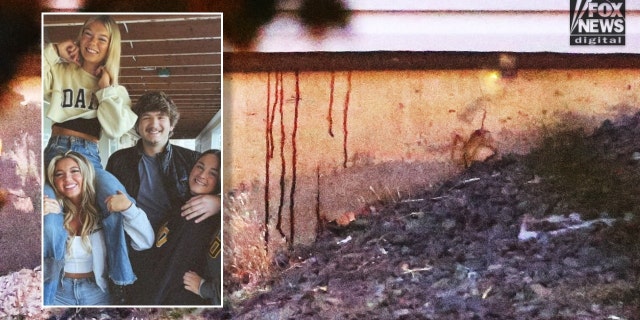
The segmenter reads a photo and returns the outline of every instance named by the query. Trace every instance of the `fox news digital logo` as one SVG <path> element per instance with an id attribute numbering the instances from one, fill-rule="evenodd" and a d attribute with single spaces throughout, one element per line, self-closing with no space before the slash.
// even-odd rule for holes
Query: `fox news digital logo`
<path id="1" fill-rule="evenodd" d="M 625 5 L 624 0 L 570 0 L 570 45 L 625 45 Z"/>

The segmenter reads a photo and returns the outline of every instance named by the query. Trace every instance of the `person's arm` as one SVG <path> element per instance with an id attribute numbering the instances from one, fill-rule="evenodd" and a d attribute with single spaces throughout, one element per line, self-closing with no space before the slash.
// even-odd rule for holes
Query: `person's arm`
<path id="1" fill-rule="evenodd" d="M 217 214 L 219 214 L 221 209 L 221 195 L 198 195 L 190 198 L 181 208 L 181 214 L 186 220 L 190 220 L 196 218 L 195 222 L 198 223 Z"/>
<path id="2" fill-rule="evenodd" d="M 203 280 L 205 281 L 201 281 L 199 290 L 200 292 L 200 296 L 211 301 L 219 301 L 219 295 L 220 297 L 219 290 L 219 286 L 216 286 L 215 282 Z"/>
<path id="3" fill-rule="evenodd" d="M 51 88 L 52 78 L 51 68 L 56 64 L 65 62 L 79 65 L 78 59 L 79 57 L 79 47 L 71 40 L 58 43 L 48 43 L 43 50 L 43 63 L 42 65 L 44 78 L 43 81 L 43 87 L 45 92 Z"/>
<path id="4" fill-rule="evenodd" d="M 151 248 L 155 240 L 155 234 L 145 212 L 136 206 L 132 205 L 130 208 L 122 212 L 124 219 L 124 228 L 126 233 L 130 236 L 132 248 L 137 251 L 144 250 Z"/>
<path id="5" fill-rule="evenodd" d="M 221 292 L 222 260 L 221 258 L 222 252 L 221 232 L 219 228 L 214 237 L 206 254 L 206 271 L 208 279 L 201 278 L 195 271 L 189 271 L 184 274 L 183 281 L 185 289 L 199 295 L 203 298 L 210 300 L 212 304 L 217 305 L 221 303 Z"/>
<path id="6" fill-rule="evenodd" d="M 71 63 L 81 67 L 80 58 L 80 49 L 76 42 L 71 40 L 67 40 L 53 45 L 55 49 L 57 54 L 60 58 L 62 62 Z"/>
<path id="7" fill-rule="evenodd" d="M 196 272 L 192 271 L 187 271 L 183 277 L 183 282 L 185 286 L 185 289 L 198 295 L 203 298 L 213 302 L 216 301 L 220 301 L 220 290 L 218 285 L 217 287 L 213 281 L 209 281 L 199 276 Z"/>
<path id="8" fill-rule="evenodd" d="M 47 94 L 51 89 L 51 85 L 53 81 L 52 67 L 56 64 L 60 62 L 60 57 L 57 52 L 56 45 L 50 42 L 43 50 L 43 54 L 42 58 L 43 62 L 42 64 L 43 84 L 43 91 Z"/>
<path id="9" fill-rule="evenodd" d="M 77 44 L 71 40 L 67 40 L 59 43 L 47 43 L 43 52 L 44 59 L 47 65 L 52 65 L 58 63 L 72 63 L 80 66 L 79 58 L 80 54 L 79 48 Z"/>
<path id="10" fill-rule="evenodd" d="M 108 86 L 95 92 L 99 103 L 99 107 L 97 111 L 97 116 L 103 130 L 108 137 L 117 139 L 133 127 L 137 118 L 136 114 L 131 109 L 131 101 L 128 93 L 125 87 L 117 85 L 115 86 Z"/>
<path id="11" fill-rule="evenodd" d="M 200 288 L 201 290 L 201 285 L 205 280 L 201 277 L 196 272 L 192 271 L 187 271 L 183 276 L 183 284 L 185 285 L 185 289 L 202 297 L 205 298 L 201 293 Z"/>
<path id="12" fill-rule="evenodd" d="M 146 214 L 144 211 L 133 204 L 126 195 L 119 191 L 118 194 L 110 196 L 105 200 L 108 210 L 114 212 L 121 212 L 124 219 L 124 231 L 130 236 L 132 248 L 138 251 L 149 249 L 153 244 L 155 240 L 155 234 Z"/>

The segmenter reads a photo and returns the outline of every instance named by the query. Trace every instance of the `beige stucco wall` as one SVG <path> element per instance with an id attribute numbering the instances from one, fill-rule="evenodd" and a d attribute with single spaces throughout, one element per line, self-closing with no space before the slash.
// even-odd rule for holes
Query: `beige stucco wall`
<path id="1" fill-rule="evenodd" d="M 453 136 L 457 134 L 465 138 L 481 126 L 483 113 L 486 109 L 484 128 L 491 132 L 499 153 L 525 153 L 544 136 L 560 128 L 584 127 L 589 132 L 604 120 L 639 111 L 640 102 L 640 69 L 610 70 L 519 70 L 515 77 L 504 79 L 494 70 L 306 72 L 282 74 L 282 119 L 280 115 L 280 102 L 275 102 L 280 73 L 225 73 L 224 128 L 224 185 L 226 190 L 244 191 L 259 216 L 269 211 L 271 232 L 274 236 L 279 211 L 282 218 L 282 231 L 289 237 L 290 216 L 293 211 L 295 242 L 310 242 L 315 236 L 316 216 L 330 220 L 347 211 L 360 212 L 370 204 L 379 200 L 396 201 L 401 197 L 411 196 L 462 169 L 451 160 Z M 296 120 L 296 82 L 299 88 Z M 283 167 L 285 171 L 283 188 L 280 183 Z M 270 158 L 267 151 L 272 144 L 274 150 Z"/>

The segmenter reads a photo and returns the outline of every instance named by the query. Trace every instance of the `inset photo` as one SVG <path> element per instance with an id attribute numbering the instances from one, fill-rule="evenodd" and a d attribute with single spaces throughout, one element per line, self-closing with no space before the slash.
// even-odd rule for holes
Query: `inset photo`
<path id="1" fill-rule="evenodd" d="M 196 306 L 213 307 L 222 305 L 222 83 L 222 13 L 195 14 L 81 13 L 42 13 L 42 115 L 43 163 L 42 244 L 43 306 Z"/>

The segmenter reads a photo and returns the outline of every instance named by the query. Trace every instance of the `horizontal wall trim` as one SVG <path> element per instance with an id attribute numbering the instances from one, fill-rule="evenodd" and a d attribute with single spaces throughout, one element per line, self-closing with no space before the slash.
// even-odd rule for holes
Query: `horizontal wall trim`
<path id="1" fill-rule="evenodd" d="M 348 23 L 344 28 L 328 29 L 321 35 L 309 31 L 294 14 L 286 12 L 279 12 L 270 23 L 262 27 L 250 51 L 257 52 L 360 52 L 393 51 L 442 52 L 549 52 L 591 54 L 619 53 L 636 54 L 640 52 L 640 11 L 627 11 L 624 20 L 625 45 L 570 45 L 570 11 L 565 11 L 383 11 L 353 11 Z M 226 44 L 224 51 L 240 52 L 244 50 Z"/>
<path id="2" fill-rule="evenodd" d="M 547 10 L 569 10 L 569 1 L 545 0 L 528 1 L 516 0 L 486 1 L 468 0 L 445 1 L 439 0 L 406 0 L 400 1 L 378 0 L 343 0 L 349 9 L 363 11 L 361 10 L 413 11 L 437 10 L 439 11 L 454 10 L 458 11 L 463 10 L 479 10 L 510 11 L 533 10 L 538 11 Z M 286 0 L 278 2 L 280 10 L 291 10 L 295 8 L 299 5 L 300 1 L 296 0 Z M 627 11 L 640 8 L 640 3 L 631 0 L 627 0 L 625 4 Z"/>
<path id="3" fill-rule="evenodd" d="M 640 54 L 628 54 L 624 53 L 608 54 L 586 54 L 542 52 L 538 53 L 486 52 L 397 52 L 380 51 L 376 52 L 308 52 L 286 53 L 232 52 L 224 52 L 224 72 L 257 72 L 280 71 L 328 71 L 351 70 L 425 70 L 474 69 L 500 69 L 500 59 L 506 55 L 515 58 L 515 69 L 608 69 L 612 68 L 637 69 L 640 65 Z"/>

